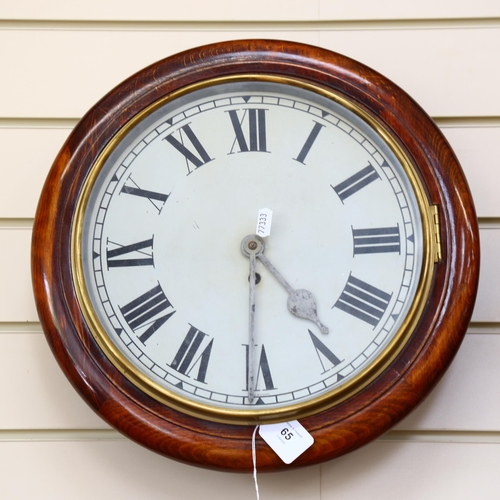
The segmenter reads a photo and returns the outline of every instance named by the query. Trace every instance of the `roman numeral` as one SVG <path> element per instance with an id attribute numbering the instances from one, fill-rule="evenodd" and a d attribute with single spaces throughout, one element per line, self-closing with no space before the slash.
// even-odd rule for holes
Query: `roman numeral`
<path id="1" fill-rule="evenodd" d="M 271 373 L 265 348 L 262 344 L 256 377 L 255 384 L 255 391 L 259 391 L 259 381 L 263 381 L 266 390 L 271 390 L 275 389 L 275 388 Z M 246 385 L 245 391 L 248 391 L 249 385 L 249 345 L 244 344 L 246 351 Z M 259 376 L 262 375 L 262 378 Z M 253 347 L 256 348 L 257 346 Z"/>
<path id="2" fill-rule="evenodd" d="M 319 133 L 324 126 L 321 123 L 315 122 L 314 126 L 309 135 L 299 154 L 295 160 L 305 165 L 304 161 L 316 139 Z"/>
<path id="3" fill-rule="evenodd" d="M 107 240 L 107 263 L 108 269 L 112 267 L 129 267 L 154 265 L 153 256 L 153 238 L 128 245 L 121 245 Z M 118 247 L 111 250 L 110 251 L 109 246 L 114 245 Z M 118 258 L 120 257 L 128 255 L 126 258 Z M 145 250 L 149 248 L 149 252 Z"/>
<path id="4" fill-rule="evenodd" d="M 132 179 L 130 176 L 127 181 L 135 185 L 126 184 L 121 188 L 120 194 L 127 194 L 138 197 L 146 199 L 158 210 L 159 214 L 164 204 L 167 200 L 170 194 L 166 194 L 148 190 L 141 189 Z"/>
<path id="5" fill-rule="evenodd" d="M 393 252 L 400 253 L 400 237 L 399 226 L 397 225 L 392 227 L 357 229 L 352 228 L 353 238 L 354 255 L 380 253 L 391 253 Z"/>
<path id="6" fill-rule="evenodd" d="M 192 171 L 189 166 L 189 162 L 193 164 L 197 168 L 213 160 L 204 148 L 198 138 L 192 130 L 188 123 L 179 129 L 179 134 L 180 140 L 175 137 L 172 133 L 164 139 L 185 157 L 189 175 Z M 184 136 L 186 136 L 189 140 L 195 151 L 193 151 L 185 145 Z"/>
<path id="7" fill-rule="evenodd" d="M 137 334 L 140 341 L 144 343 L 175 313 L 171 304 L 165 295 L 159 284 L 150 290 L 120 308 L 120 310 L 125 320 L 133 331 Z M 167 310 L 169 313 L 162 316 L 159 315 Z"/>
<path id="8" fill-rule="evenodd" d="M 342 361 L 331 351 L 309 330 L 308 330 L 319 360 L 323 369 L 322 375 L 333 367 L 339 365 Z M 327 368 L 324 361 L 329 362 L 332 366 Z"/>
<path id="9" fill-rule="evenodd" d="M 193 369 L 198 365 L 198 371 L 195 378 L 198 382 L 205 383 L 206 376 L 214 339 L 211 339 L 207 346 L 198 354 L 201 345 L 204 339 L 207 335 L 191 325 L 185 337 L 170 366 L 183 375 L 189 376 Z"/>
<path id="10" fill-rule="evenodd" d="M 336 186 L 331 185 L 331 186 L 337 194 L 343 203 L 345 199 L 349 197 L 357 192 L 380 177 L 372 165 L 370 163 L 369 165 Z"/>
<path id="11" fill-rule="evenodd" d="M 385 292 L 361 280 L 356 278 L 351 274 L 343 291 L 338 300 L 332 308 L 335 307 L 357 318 L 366 322 L 374 327 L 377 325 L 386 310 L 392 295 Z"/>
<path id="12" fill-rule="evenodd" d="M 259 109 L 252 108 L 244 110 L 242 119 L 240 120 L 237 109 L 228 111 L 236 137 L 229 154 L 233 153 L 237 141 L 240 152 L 267 152 L 266 127 L 266 109 Z M 242 126 L 245 121 L 248 122 L 248 131 L 246 137 Z"/>

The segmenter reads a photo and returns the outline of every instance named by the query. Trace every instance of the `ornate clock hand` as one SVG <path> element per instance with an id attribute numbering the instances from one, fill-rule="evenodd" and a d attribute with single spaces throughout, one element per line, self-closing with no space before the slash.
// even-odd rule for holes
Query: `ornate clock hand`
<path id="1" fill-rule="evenodd" d="M 255 289 L 256 279 L 255 266 L 256 262 L 255 253 L 251 251 L 249 254 L 249 261 L 250 265 L 249 274 L 249 331 L 248 370 L 248 397 L 249 403 L 252 403 L 254 398 L 255 382 L 255 305 Z"/>
<path id="2" fill-rule="evenodd" d="M 250 265 L 249 274 L 249 333 L 248 368 L 248 397 L 249 403 L 253 403 L 255 387 L 255 294 L 256 274 L 255 270 L 256 264 L 256 257 L 263 249 L 264 243 L 261 238 L 251 236 L 243 239 L 241 245 L 242 253 L 248 257 Z"/>
<path id="3" fill-rule="evenodd" d="M 329 333 L 329 329 L 318 319 L 316 301 L 313 294 L 310 291 L 303 289 L 294 290 L 264 254 L 265 246 L 264 240 L 256 235 L 249 235 L 243 239 L 241 246 L 242 251 L 247 257 L 253 258 L 258 257 L 265 266 L 287 291 L 289 295 L 287 302 L 287 309 L 294 315 L 300 318 L 307 319 L 315 323 L 323 334 Z"/>

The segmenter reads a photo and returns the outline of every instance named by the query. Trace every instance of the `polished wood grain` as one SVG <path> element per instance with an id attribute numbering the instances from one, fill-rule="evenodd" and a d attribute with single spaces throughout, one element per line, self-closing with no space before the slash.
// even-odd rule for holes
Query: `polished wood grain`
<path id="1" fill-rule="evenodd" d="M 325 50 L 290 42 L 252 40 L 215 44 L 184 52 L 159 62 L 138 73 L 114 89 L 86 114 L 65 143 L 50 172 L 41 196 L 34 226 L 32 250 L 32 276 L 38 312 L 49 343 L 61 367 L 78 392 L 103 419 L 135 441 L 161 454 L 192 464 L 232 471 L 252 470 L 251 439 L 253 427 L 215 423 L 188 416 L 168 408 L 141 392 L 119 373 L 98 348 L 82 316 L 72 281 L 70 257 L 70 232 L 76 204 L 87 173 L 107 142 L 123 125 L 140 111 L 161 97 L 184 86 L 213 77 L 253 72 L 301 78 L 344 94 L 383 123 L 406 150 L 427 189 L 430 202 L 439 206 L 443 259 L 437 263 L 429 296 L 420 321 L 408 343 L 389 367 L 373 382 L 351 398 L 331 409 L 300 421 L 316 439 L 314 445 L 291 465 L 298 466 L 322 462 L 358 448 L 390 429 L 422 401 L 444 373 L 460 345 L 472 313 L 479 275 L 479 241 L 476 217 L 469 190 L 457 160 L 443 135 L 420 107 L 397 86 L 376 72 L 352 60 Z M 286 467 L 268 446 L 257 438 L 257 461 L 259 470 L 278 470 Z"/>

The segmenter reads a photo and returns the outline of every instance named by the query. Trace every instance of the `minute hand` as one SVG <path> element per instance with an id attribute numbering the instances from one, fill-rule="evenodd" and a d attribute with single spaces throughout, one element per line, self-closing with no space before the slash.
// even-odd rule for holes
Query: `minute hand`
<path id="1" fill-rule="evenodd" d="M 262 252 L 261 252 L 256 255 L 264 265 L 286 290 L 289 295 L 287 302 L 287 308 L 292 314 L 300 318 L 307 319 L 315 323 L 323 334 L 328 334 L 329 330 L 319 319 L 317 315 L 317 308 L 316 301 L 313 294 L 310 291 L 303 289 L 294 290 Z"/>

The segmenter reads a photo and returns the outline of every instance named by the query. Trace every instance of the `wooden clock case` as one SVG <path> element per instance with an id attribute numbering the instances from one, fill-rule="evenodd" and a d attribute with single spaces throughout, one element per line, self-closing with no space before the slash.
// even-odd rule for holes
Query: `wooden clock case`
<path id="1" fill-rule="evenodd" d="M 67 377 L 87 403 L 108 423 L 133 440 L 160 454 L 191 464 L 228 471 L 249 471 L 253 468 L 251 449 L 253 427 L 218 423 L 190 416 L 168 408 L 139 390 L 120 373 L 103 354 L 87 326 L 76 297 L 70 259 L 70 236 L 75 206 L 88 171 L 109 140 L 137 113 L 163 96 L 186 86 L 209 78 L 250 73 L 287 76 L 311 82 L 346 96 L 377 119 L 392 133 L 413 163 L 426 189 L 431 204 L 438 205 L 442 256 L 436 267 L 427 302 L 418 325 L 404 349 L 380 376 L 354 396 L 330 409 L 300 421 L 314 437 L 315 443 L 290 466 L 314 464 L 334 458 L 368 443 L 388 430 L 419 404 L 431 390 L 448 367 L 461 343 L 471 316 L 477 288 L 479 269 L 479 242 L 477 222 L 470 193 L 457 159 L 438 128 L 419 106 L 401 89 L 380 74 L 346 57 L 318 48 L 290 42 L 255 40 L 242 40 L 211 45 L 187 51 L 159 62 L 139 72 L 111 91 L 84 116 L 66 141 L 51 170 L 40 199 L 33 232 L 32 271 L 34 290 L 40 320 L 54 354 Z M 256 439 L 258 471 L 268 471 L 288 468 L 262 440 Z"/>

